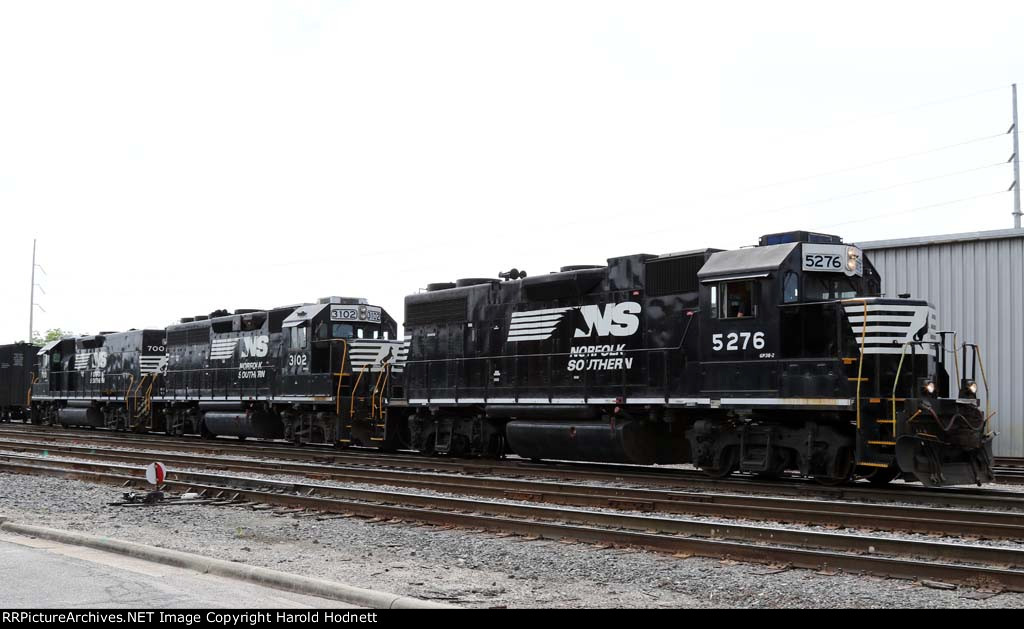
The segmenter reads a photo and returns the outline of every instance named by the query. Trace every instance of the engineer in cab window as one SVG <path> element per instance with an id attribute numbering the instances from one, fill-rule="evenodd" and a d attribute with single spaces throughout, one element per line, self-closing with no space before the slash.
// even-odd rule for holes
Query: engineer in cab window
<path id="1" fill-rule="evenodd" d="M 753 287 L 751 282 L 734 282 L 726 285 L 726 318 L 742 318 L 750 316 L 751 310 Z"/>

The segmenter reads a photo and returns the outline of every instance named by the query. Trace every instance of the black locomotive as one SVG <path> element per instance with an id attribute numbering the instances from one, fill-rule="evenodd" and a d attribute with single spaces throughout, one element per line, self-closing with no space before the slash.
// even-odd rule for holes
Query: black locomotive
<path id="1" fill-rule="evenodd" d="M 474 278 L 429 285 L 426 291 L 406 296 L 405 340 L 396 339 L 397 323 L 383 310 L 360 299 L 334 298 L 268 310 L 241 310 L 188 318 L 164 330 L 142 330 L 63 339 L 41 349 L 30 403 L 32 421 L 178 434 L 193 433 L 409 449 L 450 455 L 498 456 L 652 464 L 692 463 L 714 477 L 740 470 L 772 477 L 792 469 L 830 485 L 858 475 L 883 483 L 901 474 L 929 485 L 990 482 L 992 437 L 972 372 L 980 359 L 973 345 L 957 346 L 950 332 L 937 330 L 934 309 L 925 301 L 880 296 L 880 277 L 859 249 L 825 233 L 791 232 L 764 236 L 756 247 L 727 251 L 708 249 L 656 256 L 640 254 L 609 259 L 607 265 L 563 267 L 560 272 L 530 277 L 515 269 L 496 278 Z M 958 365 L 955 396 L 949 387 L 948 364 Z"/>
<path id="2" fill-rule="evenodd" d="M 946 369 L 949 333 L 937 330 L 934 308 L 922 300 L 881 298 L 879 276 L 860 250 L 824 233 L 792 232 L 764 236 L 757 247 L 726 251 L 708 249 L 663 255 L 634 255 L 609 259 L 606 266 L 566 266 L 557 273 L 524 278 L 515 270 L 498 279 L 469 279 L 450 284 L 432 284 L 426 293 L 407 296 L 405 329 L 412 342 L 405 374 L 411 443 L 417 450 L 495 455 L 509 449 L 524 457 L 638 463 L 692 463 L 716 477 L 738 470 L 773 476 L 791 468 L 826 483 L 843 482 L 856 471 L 882 483 L 904 472 L 929 485 L 990 482 L 992 436 L 976 396 L 977 384 L 965 375 L 952 398 Z M 972 346 L 964 346 L 964 372 L 975 363 Z"/>
<path id="3" fill-rule="evenodd" d="M 395 339 L 396 323 L 382 308 L 368 305 L 365 300 L 330 297 L 317 302 L 263 310 L 218 311 L 211 314 L 185 318 L 164 330 L 141 330 L 62 339 L 39 349 L 40 376 L 33 388 L 32 419 L 37 422 L 177 434 L 228 435 L 243 438 L 283 438 L 296 442 L 353 443 L 372 446 L 385 440 L 387 393 L 393 386 L 392 377 L 401 375 L 402 342 Z"/>

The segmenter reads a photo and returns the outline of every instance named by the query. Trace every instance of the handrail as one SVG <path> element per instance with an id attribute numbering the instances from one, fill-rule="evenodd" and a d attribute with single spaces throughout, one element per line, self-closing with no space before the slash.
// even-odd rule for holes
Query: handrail
<path id="1" fill-rule="evenodd" d="M 27 391 L 26 398 L 26 407 L 30 409 L 31 407 L 31 400 L 33 388 L 35 384 L 39 381 L 39 376 L 34 373 L 36 372 L 30 372 L 31 377 L 30 380 L 30 384 Z"/>
<path id="2" fill-rule="evenodd" d="M 375 405 L 377 391 L 379 390 L 380 384 L 382 379 L 385 376 L 386 370 L 382 370 L 378 376 L 377 380 L 371 393 L 371 418 L 376 417 L 376 403 Z"/>
<path id="3" fill-rule="evenodd" d="M 151 411 L 152 407 L 152 395 L 153 389 L 156 383 L 158 374 L 153 372 L 150 384 L 145 395 L 146 402 L 145 405 L 146 412 Z"/>
<path id="4" fill-rule="evenodd" d="M 862 299 L 863 309 L 863 317 L 860 347 L 860 352 L 858 360 L 858 371 L 856 391 L 856 425 L 858 432 L 861 430 L 861 395 L 860 395 L 863 378 L 862 376 L 865 351 L 868 310 L 868 304 L 866 299 Z M 898 379 L 898 370 L 897 371 L 897 381 Z M 895 433 L 895 425 L 894 427 L 894 435 Z"/>
<path id="5" fill-rule="evenodd" d="M 129 374 L 129 382 L 126 388 L 125 393 L 125 405 L 129 413 L 129 417 L 132 413 L 132 410 L 129 405 L 130 405 L 130 396 L 134 382 L 134 374 Z"/>
<path id="6" fill-rule="evenodd" d="M 904 343 L 901 349 L 901 356 L 895 374 L 891 398 L 892 404 L 892 416 L 891 418 L 894 422 L 893 426 L 895 432 L 896 409 L 896 391 L 898 387 L 900 375 L 905 356 L 906 348 L 917 345 L 926 345 L 924 344 L 940 345 L 942 341 L 909 341 Z"/>
<path id="7" fill-rule="evenodd" d="M 344 339 L 330 339 L 330 342 L 341 342 L 343 345 L 343 353 L 339 368 L 339 372 L 335 374 L 338 378 L 338 381 L 336 389 L 336 415 L 340 416 L 341 389 L 347 355 L 348 342 Z"/>
<path id="8" fill-rule="evenodd" d="M 147 373 L 142 376 L 132 395 L 133 401 L 137 400 L 140 392 L 148 377 L 152 376 L 150 385 L 145 396 L 145 400 L 141 409 L 137 407 L 132 409 L 132 415 L 136 418 L 142 417 L 140 416 L 150 409 L 150 394 L 152 390 L 153 383 L 156 378 L 156 373 Z"/>
<path id="9" fill-rule="evenodd" d="M 891 397 L 892 409 L 891 418 L 893 422 L 893 435 L 896 436 L 896 393 L 899 383 L 900 375 L 905 356 L 906 348 L 912 344 L 912 342 L 905 342 L 901 349 L 900 361 L 895 372 L 894 381 Z"/>
<path id="10" fill-rule="evenodd" d="M 959 388 L 961 380 L 960 370 L 959 359 L 957 352 L 957 335 L 955 331 L 953 331 L 953 341 L 954 365 L 956 372 L 956 380 L 957 386 Z"/>
<path id="11" fill-rule="evenodd" d="M 361 368 L 356 380 L 352 387 L 352 394 L 350 397 L 350 418 L 354 416 L 355 411 L 354 410 L 355 396 L 357 388 L 360 382 L 363 375 L 370 367 L 370 363 L 367 363 Z M 340 397 L 339 399 L 339 405 L 340 403 Z"/>
<path id="12" fill-rule="evenodd" d="M 986 405 L 985 414 L 985 432 L 986 436 L 990 434 L 990 419 L 995 414 L 990 414 L 990 392 L 980 348 L 977 344 L 971 344 L 971 346 L 974 350 L 981 370 L 983 382 L 985 389 L 985 401 Z M 966 352 L 966 348 L 967 344 L 965 344 L 965 354 Z"/>
<path id="13" fill-rule="evenodd" d="M 386 374 L 382 383 L 378 400 L 379 419 L 383 419 L 384 414 L 383 399 L 390 376 L 391 370 L 391 364 L 386 364 L 383 373 Z"/>

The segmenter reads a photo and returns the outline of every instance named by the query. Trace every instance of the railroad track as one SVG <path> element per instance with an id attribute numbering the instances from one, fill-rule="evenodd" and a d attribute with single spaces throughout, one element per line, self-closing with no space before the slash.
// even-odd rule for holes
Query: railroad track
<path id="1" fill-rule="evenodd" d="M 868 502 L 903 502 L 917 505 L 993 509 L 1018 509 L 1022 494 L 1000 490 L 965 488 L 929 488 L 895 485 L 877 489 L 864 482 L 826 488 L 811 480 L 791 477 L 774 481 L 762 481 L 746 475 L 714 480 L 695 470 L 600 464 L 560 463 L 537 464 L 521 460 L 492 460 L 452 459 L 415 455 L 346 450 L 301 448 L 280 444 L 259 445 L 241 444 L 232 440 L 183 440 L 172 438 L 153 439 L 140 436 L 95 431 L 64 431 L 50 428 L 21 430 L 7 426 L 0 429 L 0 438 L 20 438 L 37 441 L 50 440 L 57 444 L 77 443 L 136 448 L 164 453 L 186 451 L 218 456 L 244 456 L 273 460 L 265 465 L 272 465 L 281 460 L 300 461 L 326 466 L 356 466 L 437 472 L 470 475 L 495 475 L 577 482 L 593 482 L 703 491 L 736 492 L 751 494 Z"/>
<path id="2" fill-rule="evenodd" d="M 220 505 L 261 504 L 294 509 L 458 527 L 507 534 L 639 548 L 681 555 L 734 559 L 812 569 L 837 569 L 903 578 L 923 578 L 1024 592 L 1024 550 L 987 546 L 886 538 L 751 525 L 710 523 L 692 520 L 494 501 L 256 479 L 224 474 L 170 471 L 163 488 L 179 492 L 198 492 L 204 497 L 218 500 Z M 142 471 L 136 467 L 110 463 L 73 462 L 22 455 L 0 455 L 0 471 L 19 474 L 47 475 L 125 486 L 142 485 Z"/>
<path id="3" fill-rule="evenodd" d="M 1024 496 L 1017 501 L 1018 512 L 919 507 L 772 497 L 641 489 L 596 485 L 567 485 L 556 482 L 461 475 L 433 472 L 390 470 L 340 465 L 327 467 L 305 463 L 245 461 L 176 454 L 161 455 L 161 462 L 172 469 L 186 467 L 253 475 L 287 475 L 337 483 L 356 483 L 369 486 L 402 487 L 444 493 L 570 506 L 683 515 L 733 518 L 886 531 L 901 531 L 949 536 L 1003 539 L 1024 539 Z M 117 462 L 143 466 L 153 461 L 151 454 L 70 445 L 64 446 L 41 445 L 0 439 L 0 450 L 17 452 L 40 458 L 60 456 L 91 461 Z M 1012 504 L 998 503 L 1004 508 Z"/>

